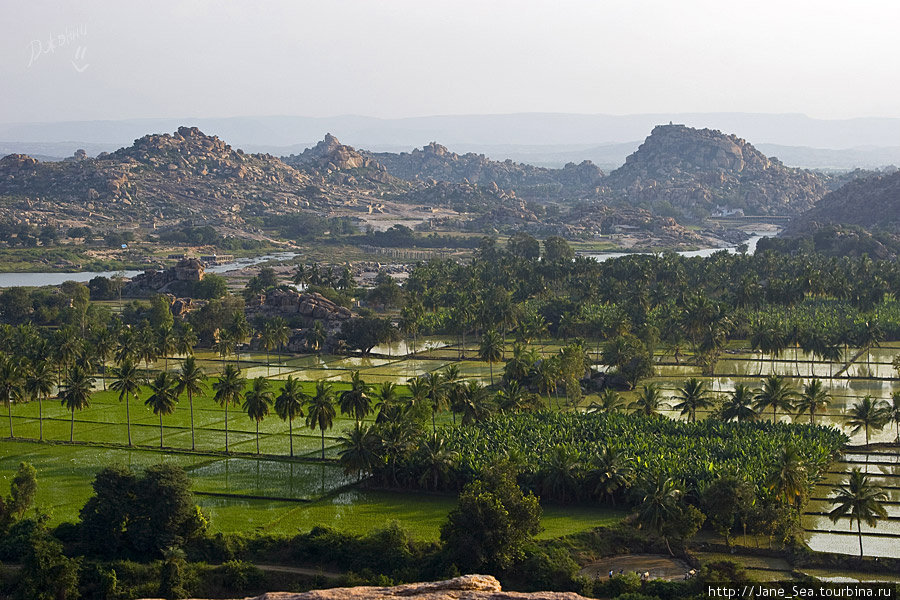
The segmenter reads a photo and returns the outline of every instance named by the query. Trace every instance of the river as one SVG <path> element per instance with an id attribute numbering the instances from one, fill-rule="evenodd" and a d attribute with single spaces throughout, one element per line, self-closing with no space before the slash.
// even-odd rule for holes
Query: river
<path id="1" fill-rule="evenodd" d="M 729 246 L 731 247 L 712 248 L 690 251 L 681 251 L 676 253 L 686 257 L 706 257 L 720 251 L 724 250 L 730 253 L 737 253 L 737 246 Z M 606 252 L 602 253 L 595 253 L 585 254 L 583 255 L 602 262 L 609 259 L 627 256 L 634 254 L 654 254 L 650 252 Z M 745 242 L 747 245 L 747 254 L 753 254 L 760 239 L 776 235 L 778 231 L 755 231 L 751 237 Z"/>
<path id="2" fill-rule="evenodd" d="M 143 272 L 142 270 L 127 270 L 123 271 L 83 272 L 66 273 L 60 272 L 0 273 L 0 288 L 21 287 L 57 286 L 67 281 L 86 282 L 98 276 L 110 278 L 122 276 L 121 277 L 131 278 Z M 204 270 L 208 273 L 222 273 L 243 268 L 272 260 L 288 260 L 299 255 L 294 252 L 281 252 L 255 257 L 238 259 L 232 262 L 215 265 Z"/>

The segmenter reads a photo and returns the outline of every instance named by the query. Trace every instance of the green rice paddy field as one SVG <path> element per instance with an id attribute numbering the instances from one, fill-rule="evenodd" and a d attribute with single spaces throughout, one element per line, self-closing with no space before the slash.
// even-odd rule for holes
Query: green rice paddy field
<path id="1" fill-rule="evenodd" d="M 12 425 L 16 440 L 0 439 L 0 493 L 4 493 L 19 462 L 28 461 L 37 468 L 39 480 L 38 504 L 54 523 L 77 520 L 78 511 L 91 493 L 90 483 L 95 473 L 107 465 L 122 464 L 137 468 L 163 461 L 183 466 L 192 479 L 198 502 L 210 516 L 213 531 L 291 534 L 322 524 L 351 532 L 364 532 L 396 519 L 419 539 L 437 539 L 439 526 L 456 501 L 448 496 L 358 489 L 332 461 L 319 462 L 322 439 L 319 432 L 306 428 L 302 418 L 293 423 L 295 460 L 288 460 L 288 425 L 272 414 L 260 424 L 260 458 L 256 458 L 256 425 L 236 406 L 228 411 L 228 442 L 232 455 L 225 457 L 225 411 L 213 401 L 209 391 L 194 400 L 195 452 L 191 452 L 190 410 L 184 396 L 174 414 L 163 418 L 164 451 L 160 451 L 160 422 L 143 403 L 148 391 L 130 402 L 131 430 L 135 448 L 127 449 L 126 408 L 113 391 L 103 391 L 100 379 L 89 409 L 75 413 L 74 444 L 68 444 L 72 417 L 55 399 L 43 402 L 43 444 L 35 441 L 39 435 L 38 404 L 34 402 L 12 406 Z M 390 381 L 401 385 L 410 378 L 457 363 L 464 378 L 490 383 L 490 364 L 473 359 L 476 344 L 467 344 L 467 360 L 458 362 L 459 349 L 438 338 L 421 345 L 417 356 L 405 357 L 406 345 L 375 349 L 375 357 L 311 356 L 272 356 L 268 367 L 264 353 L 241 354 L 240 363 L 244 377 L 269 376 L 275 394 L 288 375 L 303 380 L 307 393 L 312 391 L 315 381 L 326 379 L 338 392 L 346 388 L 352 370 L 359 370 L 364 381 L 375 384 Z M 707 384 L 716 392 L 728 393 L 738 381 L 757 386 L 760 373 L 779 372 L 800 385 L 813 373 L 822 378 L 834 398 L 820 422 L 842 428 L 846 407 L 866 394 L 886 400 L 898 386 L 891 362 L 900 351 L 898 344 L 873 349 L 867 362 L 865 355 L 852 364 L 818 362 L 791 351 L 774 360 L 749 353 L 738 342 L 730 347 Z M 543 536 L 552 537 L 618 521 L 624 514 L 593 506 L 544 507 Z M 671 354 L 658 353 L 660 361 L 655 378 L 670 395 L 687 377 L 700 375 L 696 366 L 674 364 Z M 325 458 L 335 458 L 337 438 L 354 424 L 340 415 L 325 436 Z M 213 353 L 197 353 L 199 361 L 210 376 L 221 371 L 222 363 Z M 829 533 L 816 533 L 813 537 L 822 550 L 846 545 L 843 539 Z M 874 441 L 892 441 L 896 432 L 886 429 L 871 436 Z M 559 342 L 539 346 L 547 354 L 559 351 Z M 825 527 L 820 517 L 807 519 L 810 529 Z M 449 413 L 438 415 L 438 426 L 452 422 Z M 9 435 L 7 419 L 0 421 L 3 438 Z M 840 479 L 845 466 L 837 465 L 833 477 Z M 884 533 L 895 531 L 895 523 L 885 523 Z M 503 365 L 494 364 L 494 376 L 498 379 Z M 853 436 L 852 443 L 862 443 L 862 433 Z M 582 400 L 581 408 L 591 404 L 592 396 Z M 178 360 L 169 360 L 169 369 L 176 369 Z M 152 368 L 163 368 L 162 360 Z"/>

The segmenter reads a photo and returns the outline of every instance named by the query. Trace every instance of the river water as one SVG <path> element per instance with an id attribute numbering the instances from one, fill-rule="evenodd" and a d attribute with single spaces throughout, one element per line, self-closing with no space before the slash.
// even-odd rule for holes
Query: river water
<path id="1" fill-rule="evenodd" d="M 21 287 L 56 286 L 68 281 L 87 282 L 95 277 L 100 276 L 109 278 L 120 277 L 131 278 L 143 272 L 139 270 L 127 270 L 123 271 L 84 272 L 64 273 L 57 272 L 7 273 L 0 273 L 0 288 Z M 204 270 L 208 273 L 222 273 L 243 268 L 272 260 L 289 260 L 299 254 L 294 252 L 283 252 L 248 258 L 242 258 L 231 262 L 209 267 Z"/>
<path id="2" fill-rule="evenodd" d="M 719 248 L 710 248 L 692 251 L 682 251 L 676 253 L 686 257 L 706 257 L 723 250 L 733 254 L 737 252 L 737 246 L 731 246 Z M 583 255 L 601 262 L 607 260 L 627 256 L 634 254 L 654 254 L 650 252 L 606 252 L 602 253 L 593 253 Z M 755 232 L 745 243 L 748 245 L 747 254 L 753 254 L 757 246 L 759 240 L 766 237 L 771 237 L 777 233 L 776 231 Z"/>

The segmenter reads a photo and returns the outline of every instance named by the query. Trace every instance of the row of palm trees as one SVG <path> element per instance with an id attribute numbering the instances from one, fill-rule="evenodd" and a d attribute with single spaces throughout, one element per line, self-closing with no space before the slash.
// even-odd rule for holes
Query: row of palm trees
<path id="1" fill-rule="evenodd" d="M 601 392 L 599 400 L 590 405 L 588 412 L 613 412 L 626 409 L 640 412 L 646 415 L 655 415 L 669 408 L 678 411 L 691 422 L 695 422 L 698 411 L 715 409 L 714 415 L 726 421 L 756 421 L 767 411 L 771 409 L 773 422 L 777 421 L 778 411 L 799 416 L 809 415 L 810 425 L 816 424 L 816 414 L 821 414 L 833 400 L 820 379 L 812 378 L 799 391 L 783 377 L 773 374 L 765 378 L 756 390 L 743 383 L 737 384 L 734 390 L 721 400 L 699 378 L 689 378 L 679 387 L 671 398 L 675 403 L 670 406 L 666 404 L 663 390 L 657 382 L 644 385 L 633 402 L 627 404 L 615 390 L 607 389 Z M 865 430 L 866 444 L 870 441 L 870 431 L 879 431 L 892 422 L 897 430 L 897 441 L 900 442 L 900 391 L 893 393 L 891 402 L 875 399 L 870 394 L 859 400 L 849 408 L 845 420 L 853 434 Z"/>

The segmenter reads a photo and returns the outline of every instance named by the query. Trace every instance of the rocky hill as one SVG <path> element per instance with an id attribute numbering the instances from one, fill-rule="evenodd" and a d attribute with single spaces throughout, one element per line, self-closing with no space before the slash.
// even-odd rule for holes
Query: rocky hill
<path id="1" fill-rule="evenodd" d="M 382 165 L 368 154 L 363 154 L 352 147 L 340 143 L 338 139 L 329 133 L 316 146 L 307 149 L 300 154 L 283 157 L 284 162 L 313 177 L 317 182 L 353 186 L 361 186 L 382 191 L 408 190 L 412 187 L 407 183 L 389 174 Z"/>
<path id="2" fill-rule="evenodd" d="M 900 170 L 891 174 L 856 179 L 824 196 L 813 208 L 795 217 L 785 230 L 784 235 L 788 236 L 804 234 L 835 225 L 853 225 L 868 229 L 877 229 L 900 233 Z"/>
<path id="3" fill-rule="evenodd" d="M 33 222 L 40 222 L 40 214 L 96 221 L 123 222 L 146 219 L 163 221 L 188 217 L 226 218 L 249 206 L 278 210 L 309 205 L 303 193 L 310 182 L 309 177 L 270 155 L 252 155 L 236 150 L 215 136 L 207 136 L 195 128 L 181 127 L 173 134 L 151 134 L 136 140 L 133 145 L 110 153 L 102 153 L 92 160 L 79 152 L 69 161 L 43 163 L 25 155 L 10 155 L 0 160 L 0 210 L 6 213 L 26 210 L 34 214 Z"/>
<path id="4" fill-rule="evenodd" d="M 567 198 L 576 197 L 593 191 L 603 178 L 603 172 L 590 161 L 584 161 L 579 164 L 570 163 L 561 169 L 551 169 L 519 163 L 508 160 L 500 162 L 491 160 L 482 154 L 469 153 L 460 155 L 433 141 L 421 149 L 400 153 L 368 153 L 393 176 L 409 181 L 439 181 L 485 185 L 494 184 L 503 190 L 514 190 L 521 197 L 544 197 L 551 196 Z"/>
<path id="5" fill-rule="evenodd" d="M 627 157 L 625 164 L 604 179 L 600 197 L 620 201 L 661 214 L 697 221 L 716 212 L 717 208 L 740 209 L 750 215 L 797 214 L 810 208 L 827 191 L 824 182 L 812 172 L 787 167 L 775 158 L 768 158 L 743 139 L 714 130 L 693 128 L 672 124 L 655 127 L 637 151 Z"/>

